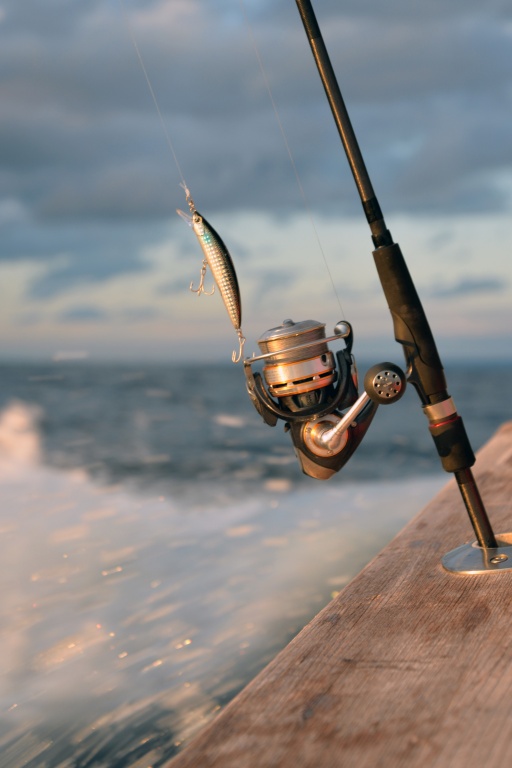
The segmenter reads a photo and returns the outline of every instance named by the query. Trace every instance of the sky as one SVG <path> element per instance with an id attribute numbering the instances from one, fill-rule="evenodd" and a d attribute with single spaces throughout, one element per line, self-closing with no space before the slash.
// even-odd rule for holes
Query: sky
<path id="1" fill-rule="evenodd" d="M 179 182 L 185 179 L 197 206 L 227 244 L 238 274 L 247 354 L 258 353 L 257 338 L 286 319 L 325 321 L 328 334 L 342 317 L 354 325 L 356 355 L 402 361 L 374 266 L 371 240 L 360 202 L 293 0 L 52 0 L 0 0 L 0 359 L 63 359 L 227 362 L 238 341 L 219 295 L 198 297 L 188 289 L 200 276 L 202 253 L 192 230 L 175 214 L 187 204 Z M 443 357 L 475 360 L 512 359 L 512 265 L 509 234 L 512 205 L 512 0 L 387 0 L 316 0 L 314 7 L 374 187 L 394 239 L 400 244 Z M 135 39 L 160 110 L 161 120 L 131 40 Z"/>

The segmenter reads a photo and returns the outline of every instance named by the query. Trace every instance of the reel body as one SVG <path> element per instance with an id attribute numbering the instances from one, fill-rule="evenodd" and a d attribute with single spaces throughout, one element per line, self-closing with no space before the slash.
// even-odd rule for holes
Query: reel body
<path id="1" fill-rule="evenodd" d="M 312 320 L 297 322 L 285 320 L 282 325 L 267 331 L 258 341 L 262 355 L 243 360 L 248 392 L 255 407 L 267 424 L 274 427 L 279 419 L 285 422 L 285 430 L 290 432 L 296 455 L 304 473 L 316 479 L 328 479 L 346 463 L 363 439 L 379 404 L 399 399 L 405 388 L 405 376 L 401 370 L 388 362 L 372 367 L 365 378 L 365 392 L 359 397 L 357 369 L 352 353 L 353 333 L 351 325 L 346 320 L 337 324 L 332 337 L 325 337 L 325 324 Z M 333 341 L 344 341 L 344 348 L 333 354 L 327 344 Z M 263 362 L 263 374 L 253 370 L 253 364 Z"/>

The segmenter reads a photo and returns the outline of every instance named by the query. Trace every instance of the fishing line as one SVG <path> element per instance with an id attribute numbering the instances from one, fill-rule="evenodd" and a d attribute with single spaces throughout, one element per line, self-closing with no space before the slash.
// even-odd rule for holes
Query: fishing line
<path id="1" fill-rule="evenodd" d="M 332 286 L 333 291 L 339 306 L 342 317 L 344 319 L 344 313 L 339 296 L 321 241 L 314 219 L 312 212 L 312 208 L 303 186 L 288 140 L 266 72 L 263 62 L 249 18 L 244 0 L 238 0 L 240 4 L 251 42 L 274 113 L 296 180 L 309 219 Z"/>
<path id="2" fill-rule="evenodd" d="M 151 96 L 157 112 L 164 135 L 168 146 L 170 150 L 180 177 L 182 186 L 187 193 L 188 189 L 171 137 L 171 136 L 166 124 L 148 73 L 138 45 L 130 22 L 127 8 L 124 0 L 119 0 L 120 5 L 128 32 Z"/>
<path id="3" fill-rule="evenodd" d="M 193 230 L 201 246 L 204 255 L 199 288 L 194 290 L 192 282 L 189 288 L 198 295 L 204 293 L 209 294 L 204 288 L 204 276 L 209 266 L 239 340 L 239 350 L 232 353 L 232 359 L 235 364 L 242 359 L 244 345 L 246 340 L 241 329 L 241 303 L 237 277 L 229 252 L 220 237 L 209 223 L 198 213 L 181 169 L 170 133 L 164 120 L 162 112 L 134 34 L 129 19 L 125 0 L 119 0 L 129 35 L 157 112 L 167 143 L 172 155 L 181 180 L 181 186 L 184 190 L 191 217 L 178 209 L 177 212 Z"/>

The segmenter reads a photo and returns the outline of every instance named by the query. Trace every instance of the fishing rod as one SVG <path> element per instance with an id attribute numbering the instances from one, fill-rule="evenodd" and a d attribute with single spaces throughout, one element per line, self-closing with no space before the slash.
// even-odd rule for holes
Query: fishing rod
<path id="1" fill-rule="evenodd" d="M 471 470 L 475 462 L 475 457 L 463 423 L 448 392 L 443 368 L 429 324 L 399 245 L 395 243 L 387 227 L 367 170 L 310 0 L 296 0 L 297 5 L 318 71 L 358 190 L 374 246 L 373 255 L 381 285 L 391 313 L 396 341 L 402 346 L 407 368 L 407 380 L 415 389 L 420 399 L 443 468 L 454 475 L 477 539 L 478 546 L 487 553 L 483 570 L 505 569 L 511 547 L 499 546 Z M 443 564 L 450 570 L 464 570 L 460 563 L 469 556 L 467 547 L 462 547 L 446 556 Z"/>

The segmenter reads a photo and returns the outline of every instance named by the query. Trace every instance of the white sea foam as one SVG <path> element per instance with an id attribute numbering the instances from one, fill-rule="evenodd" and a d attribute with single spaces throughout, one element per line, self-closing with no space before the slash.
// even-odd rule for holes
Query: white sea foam
<path id="1" fill-rule="evenodd" d="M 40 458 L 40 439 L 37 427 L 37 421 L 41 414 L 41 410 L 37 406 L 29 405 L 13 400 L 0 414 L 0 473 L 10 472 L 23 469 L 37 464 Z"/>
<path id="2" fill-rule="evenodd" d="M 40 410 L 13 402 L 0 415 L 0 473 L 2 480 L 0 519 L 0 552 L 2 595 L 0 618 L 6 629 L 0 639 L 0 708 L 11 733 L 42 733 L 38 749 L 52 760 L 44 734 L 51 734 L 52 749 L 58 750 L 60 731 L 73 736 L 97 733 L 108 740 L 108 726 L 126 724 L 125 740 L 135 717 L 149 729 L 162 712 L 177 742 L 191 734 L 214 714 L 217 698 L 242 684 L 356 573 L 431 496 L 442 482 L 439 478 L 393 482 L 350 484 L 335 480 L 328 484 L 311 483 L 308 490 L 294 490 L 288 479 L 277 477 L 251 497 L 187 509 L 187 499 L 134 491 L 127 486 L 99 487 L 83 470 L 63 471 L 43 465 L 38 422 Z"/>
<path id="3" fill-rule="evenodd" d="M 247 420 L 238 416 L 235 416 L 231 414 L 220 413 L 213 416 L 213 420 L 217 425 L 238 429 L 244 428 L 247 424 Z"/>

